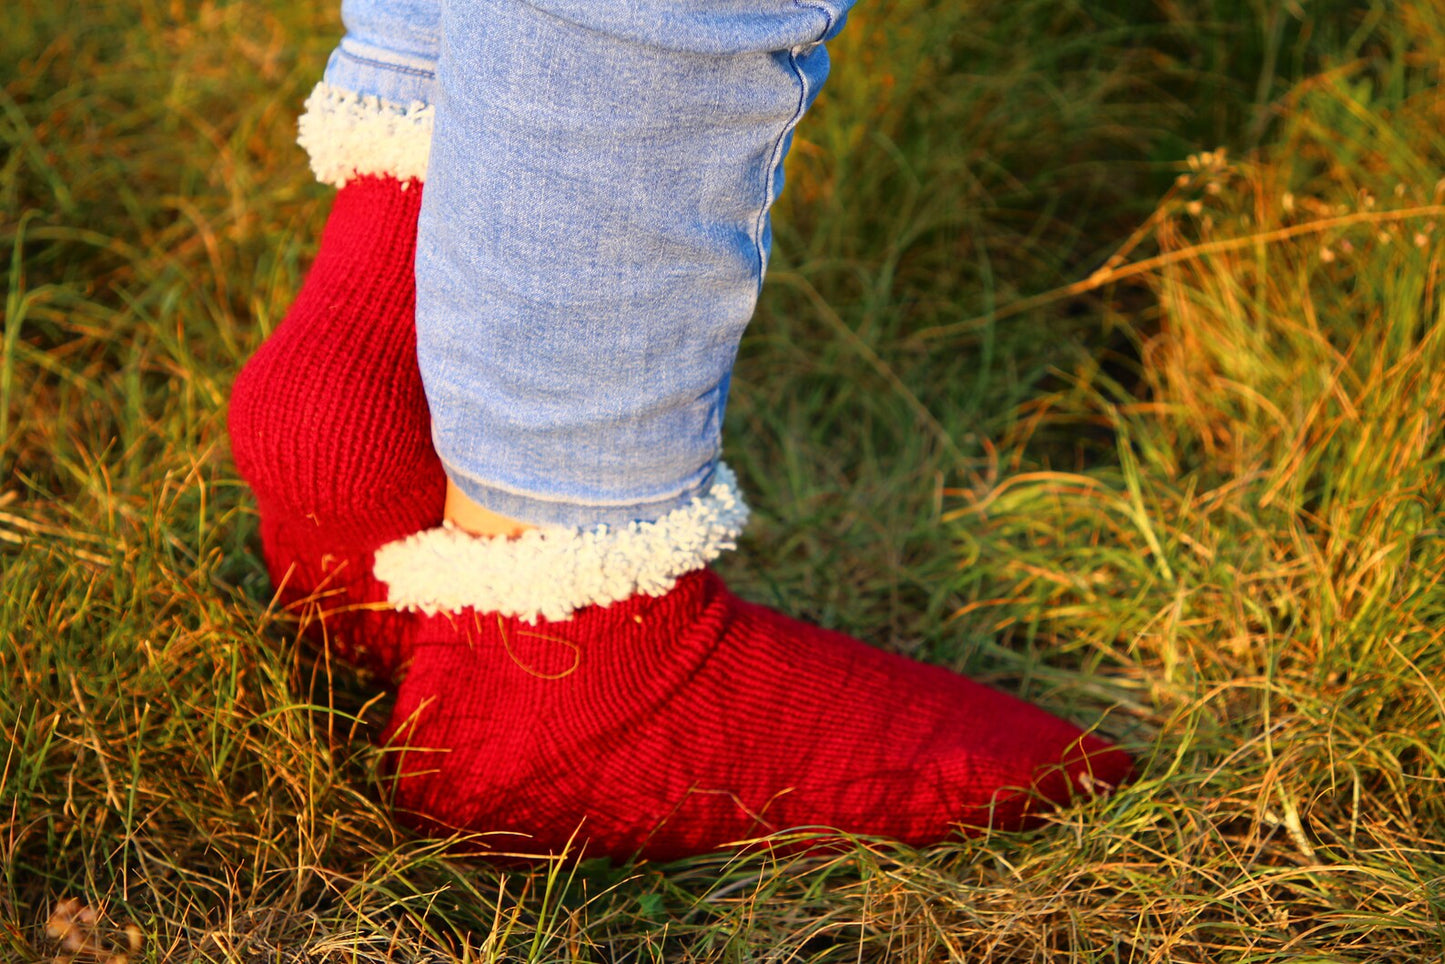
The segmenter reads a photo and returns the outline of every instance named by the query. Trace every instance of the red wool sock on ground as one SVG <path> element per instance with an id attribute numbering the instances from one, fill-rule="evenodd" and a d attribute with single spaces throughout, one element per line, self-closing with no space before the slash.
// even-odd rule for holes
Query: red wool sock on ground
<path id="1" fill-rule="evenodd" d="M 709 569 L 684 575 L 670 592 L 580 610 L 567 620 L 533 622 L 472 610 L 421 617 L 413 666 L 399 693 L 390 735 L 395 757 L 394 803 L 401 815 L 428 832 L 500 832 L 491 844 L 503 852 L 559 854 L 572 838 L 587 854 L 666 859 L 715 850 L 734 842 L 796 827 L 827 828 L 921 844 L 936 842 L 959 830 L 1024 827 L 1052 804 L 1110 789 L 1129 777 L 1130 761 L 1122 751 L 1031 705 L 934 666 L 917 663 L 737 599 Z"/>
<path id="2" fill-rule="evenodd" d="M 594 856 L 669 858 L 711 851 L 742 840 L 804 826 L 924 844 L 963 829 L 1018 828 L 1073 796 L 1107 791 L 1129 777 L 1128 755 L 1046 712 L 938 667 L 908 660 L 736 598 L 705 564 L 732 545 L 748 516 L 731 472 L 721 464 L 706 495 L 654 522 L 588 530 L 534 529 L 512 539 L 474 537 L 447 527 L 417 534 L 377 551 L 375 569 L 392 602 L 417 621 L 411 669 L 398 694 L 388 738 L 394 765 L 393 800 L 400 814 L 429 832 L 495 832 L 498 851 L 556 854 L 573 840 Z"/>
<path id="3" fill-rule="evenodd" d="M 446 478 L 430 442 L 428 412 L 415 357 L 415 299 L 413 263 L 422 184 L 388 177 L 358 177 L 339 189 L 314 263 L 290 312 L 238 375 L 230 402 L 229 425 L 236 466 L 257 497 L 264 558 L 283 605 L 300 610 L 314 639 L 325 642 L 341 657 L 390 679 L 405 662 L 413 620 L 401 619 L 385 605 L 386 590 L 372 575 L 372 557 L 377 546 L 441 522 Z"/>

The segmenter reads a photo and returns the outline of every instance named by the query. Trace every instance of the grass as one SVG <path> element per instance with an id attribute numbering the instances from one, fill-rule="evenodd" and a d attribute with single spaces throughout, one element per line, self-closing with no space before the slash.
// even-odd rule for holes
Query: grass
<path id="1" fill-rule="evenodd" d="M 0 959 L 276 961 L 1435 961 L 1445 953 L 1445 750 L 1442 430 L 1445 390 L 1439 273 L 1445 249 L 1444 17 L 1431 2 L 884 2 L 863 6 L 836 45 L 836 75 L 792 156 L 769 286 L 735 374 L 728 444 L 759 517 L 724 574 L 748 596 L 993 682 L 1121 739 L 1140 759 L 1142 779 L 1113 798 L 1061 813 L 1043 830 L 908 850 L 873 840 L 826 859 L 719 854 L 671 865 L 498 868 L 396 829 L 382 805 L 371 738 L 385 713 L 364 684 L 299 647 L 295 622 L 272 608 L 254 540 L 255 517 L 228 457 L 222 412 L 233 372 L 281 317 L 303 274 L 327 203 L 291 142 L 295 112 L 337 32 L 329 14 L 301 4 L 137 1 L 108 5 L 24 1 L 0 42 L 0 243 L 8 279 L 0 354 L 0 721 L 9 740 L 0 774 Z"/>

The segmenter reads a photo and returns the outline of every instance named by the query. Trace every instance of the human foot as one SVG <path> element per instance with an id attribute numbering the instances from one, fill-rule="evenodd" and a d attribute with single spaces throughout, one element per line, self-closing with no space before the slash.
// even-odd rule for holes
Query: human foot
<path id="1" fill-rule="evenodd" d="M 1131 771 L 1127 755 L 1061 719 L 937 667 L 916 663 L 737 599 L 710 570 L 693 568 L 683 545 L 705 545 L 732 522 L 726 504 L 703 526 L 673 526 L 665 541 L 675 571 L 651 571 L 651 594 L 635 590 L 638 572 L 627 573 L 652 530 L 638 528 L 586 542 L 534 532 L 515 540 L 469 540 L 455 532 L 424 534 L 382 551 L 377 568 L 402 603 L 435 608 L 441 599 L 493 593 L 513 600 L 536 584 L 528 569 L 543 558 L 560 574 L 558 592 L 510 604 L 512 616 L 475 607 L 417 615 L 413 665 L 400 690 L 387 738 L 394 752 L 394 802 L 402 816 L 427 831 L 508 832 L 521 837 L 497 842 L 500 850 L 557 853 L 574 838 L 591 854 L 669 858 L 717 849 L 731 842 L 794 827 L 823 827 L 921 844 L 945 838 L 957 828 L 1019 828 L 1054 803 L 1119 784 Z M 471 586 L 437 586 L 447 566 L 466 561 L 482 576 Z M 427 584 L 442 590 L 428 601 L 420 593 Z"/>
<path id="2" fill-rule="evenodd" d="M 372 555 L 377 546 L 440 523 L 446 482 L 429 437 L 429 416 L 415 357 L 413 261 L 421 184 L 389 177 L 357 177 L 338 191 L 315 261 L 290 312 L 237 376 L 230 405 L 229 424 L 236 467 L 256 493 L 264 558 L 283 605 L 303 611 L 312 638 L 328 643 L 339 656 L 391 679 L 405 662 L 412 620 L 401 619 L 385 605 L 386 589 L 372 575 Z"/>
<path id="3" fill-rule="evenodd" d="M 665 859 L 718 849 L 732 842 L 793 827 L 821 827 L 921 844 L 942 840 L 957 828 L 1020 828 L 1049 804 L 1119 784 L 1131 768 L 1125 754 L 1043 711 L 936 667 L 915 663 L 739 600 L 708 570 L 685 576 L 669 594 L 585 609 L 566 622 L 536 624 L 476 611 L 421 617 L 412 669 L 400 689 L 389 737 L 398 750 L 394 805 L 425 830 L 508 831 L 522 836 L 500 848 L 557 854 L 575 834 L 588 853 Z"/>

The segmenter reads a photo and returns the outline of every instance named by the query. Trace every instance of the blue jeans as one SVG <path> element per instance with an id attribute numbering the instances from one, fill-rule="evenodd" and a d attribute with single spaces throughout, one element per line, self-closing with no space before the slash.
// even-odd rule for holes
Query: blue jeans
<path id="1" fill-rule="evenodd" d="M 309 107 L 302 134 L 320 177 L 338 184 L 359 172 L 425 179 L 416 262 L 418 358 L 432 413 L 434 443 L 451 479 L 472 499 L 495 512 L 539 525 L 586 527 L 656 520 L 707 493 L 719 468 L 720 430 L 738 340 L 756 305 L 770 249 L 769 210 L 783 188 L 782 164 L 795 128 L 829 73 L 825 41 L 843 27 L 848 0 L 343 0 L 344 36 Z"/>

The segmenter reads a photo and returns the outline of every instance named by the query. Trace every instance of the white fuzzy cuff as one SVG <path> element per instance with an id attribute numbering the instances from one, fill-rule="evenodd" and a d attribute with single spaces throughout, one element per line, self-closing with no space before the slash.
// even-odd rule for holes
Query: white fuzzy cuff
<path id="1" fill-rule="evenodd" d="M 707 493 L 654 522 L 582 530 L 556 527 L 533 529 L 514 539 L 476 537 L 451 527 L 427 530 L 381 547 L 375 554 L 374 575 L 388 585 L 388 600 L 398 608 L 434 613 L 468 608 L 527 619 L 563 620 L 582 607 L 618 602 L 639 593 L 660 597 L 671 589 L 679 576 L 701 568 L 734 545 L 747 520 L 748 509 L 737 491 L 735 475 L 721 463 Z"/>
<path id="2" fill-rule="evenodd" d="M 298 124 L 298 143 L 307 151 L 317 180 L 338 187 L 355 177 L 369 175 L 424 180 L 432 138 L 434 107 L 418 102 L 405 105 L 363 95 L 320 82 L 308 98 Z"/>

